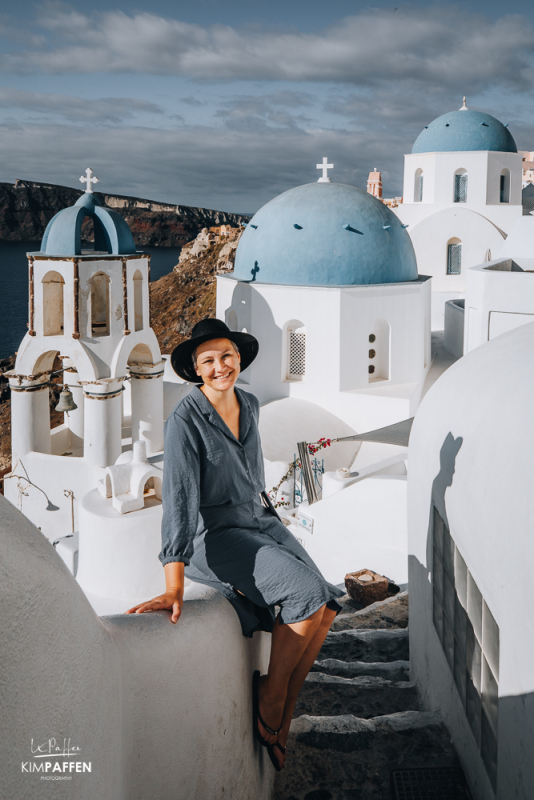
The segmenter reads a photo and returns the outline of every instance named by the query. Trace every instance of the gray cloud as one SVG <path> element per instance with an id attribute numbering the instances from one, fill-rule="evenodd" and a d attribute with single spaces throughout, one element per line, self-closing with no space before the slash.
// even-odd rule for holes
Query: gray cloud
<path id="1" fill-rule="evenodd" d="M 188 97 L 182 97 L 181 100 L 184 103 L 193 107 L 205 106 L 208 103 L 204 100 L 200 100 L 192 95 Z"/>
<path id="2" fill-rule="evenodd" d="M 23 178 L 77 186 L 79 176 L 89 162 L 101 180 L 98 189 L 171 202 L 212 207 L 246 213 L 251 212 L 280 192 L 299 184 L 316 181 L 318 173 L 314 166 L 326 155 L 335 165 L 334 180 L 364 187 L 368 172 L 376 161 L 381 162 L 385 175 L 389 168 L 398 180 L 402 167 L 401 159 L 384 151 L 372 135 L 346 130 L 331 131 L 327 130 L 294 131 L 290 129 L 264 130 L 260 136 L 254 131 L 226 131 L 222 137 L 220 129 L 200 127 L 169 130 L 142 128 L 78 128 L 75 136 L 66 137 L 62 126 L 44 125 L 0 125 L 4 166 L 4 180 Z"/>
<path id="3" fill-rule="evenodd" d="M 32 92 L 6 87 L 0 87 L 0 108 L 7 109 L 17 109 L 34 113 L 42 113 L 52 116 L 56 115 L 72 122 L 109 123 L 118 124 L 125 120 L 133 118 L 137 114 L 144 112 L 155 114 L 163 114 L 163 109 L 156 104 L 135 98 L 106 98 L 90 99 L 73 96 Z"/>
<path id="4" fill-rule="evenodd" d="M 534 27 L 525 17 L 506 16 L 494 21 L 448 5 L 421 9 L 402 7 L 395 14 L 390 10 L 365 10 L 318 33 L 243 31 L 224 25 L 205 27 L 140 11 L 131 15 L 118 11 L 85 15 L 60 3 L 45 6 L 40 19 L 40 29 L 49 35 L 48 46 L 3 53 L 0 62 L 4 70 L 25 73 L 38 70 L 48 73 L 134 72 L 180 75 L 200 79 L 334 81 L 373 87 L 383 82 L 415 82 L 422 86 L 447 86 L 472 92 L 493 84 L 523 90 L 529 90 L 533 75 Z"/>
<path id="5" fill-rule="evenodd" d="M 280 103 L 273 102 L 272 95 L 260 96 L 242 96 L 230 100 L 223 104 L 221 108 L 215 112 L 215 116 L 223 119 L 227 127 L 232 129 L 260 133 L 274 128 L 294 128 L 306 126 L 311 122 L 310 118 L 300 115 L 291 114 L 286 110 L 281 110 Z"/>

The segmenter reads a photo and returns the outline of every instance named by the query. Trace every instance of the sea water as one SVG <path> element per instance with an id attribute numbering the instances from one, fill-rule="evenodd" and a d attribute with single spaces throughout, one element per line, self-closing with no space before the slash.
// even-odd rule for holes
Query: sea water
<path id="1" fill-rule="evenodd" d="M 0 242 L 0 281 L 2 304 L 0 312 L 0 358 L 4 358 L 16 352 L 27 330 L 28 314 L 28 267 L 27 252 L 35 252 L 40 250 L 40 241 Z M 151 280 L 153 281 L 172 271 L 173 267 L 177 264 L 181 247 L 143 247 L 141 251 L 151 253 Z"/>

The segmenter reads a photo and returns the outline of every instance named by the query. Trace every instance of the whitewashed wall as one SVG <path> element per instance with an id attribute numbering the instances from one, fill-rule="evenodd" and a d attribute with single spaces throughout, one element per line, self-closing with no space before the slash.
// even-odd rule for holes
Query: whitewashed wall
<path id="1" fill-rule="evenodd" d="M 229 277 L 219 276 L 217 280 L 217 316 L 227 322 L 230 312 L 236 313 L 238 330 L 245 329 L 259 339 L 260 355 L 242 377 L 242 385 L 257 395 L 262 403 L 283 397 L 293 397 L 309 401 L 326 408 L 356 430 L 386 425 L 410 416 L 417 406 L 425 374 L 430 365 L 430 283 L 423 275 L 418 281 L 374 286 L 326 287 L 286 286 L 262 284 L 244 284 Z M 390 324 L 390 379 L 378 382 L 369 381 L 369 337 L 374 321 L 384 319 Z M 285 329 L 290 320 L 296 320 L 306 328 L 306 373 L 303 380 L 288 380 L 284 372 Z"/>
<path id="2" fill-rule="evenodd" d="M 98 618 L 68 570 L 44 536 L 6 500 L 0 497 L 0 601 L 4 623 L 0 646 L 2 677 L 0 684 L 0 762 L 2 766 L 2 795 L 11 800 L 41 800 L 45 796 L 61 800 L 147 800 L 220 800 L 224 798 L 270 800 L 274 771 L 263 748 L 254 743 L 251 721 L 251 677 L 254 668 L 266 669 L 270 635 L 257 633 L 252 640 L 243 637 L 236 613 L 224 597 L 204 587 L 190 587 L 180 623 L 171 625 L 168 612 Z M 32 762 L 31 741 L 39 745 L 52 737 L 82 749 L 75 761 L 91 762 L 91 773 L 72 773 L 72 781 L 43 782 L 38 774 L 22 773 L 21 763 Z M 38 763 L 57 759 L 34 759 Z"/>
<path id="3" fill-rule="evenodd" d="M 500 645 L 483 631 L 483 651 L 491 659 L 500 650 L 497 666 L 493 668 L 498 674 L 498 699 L 482 684 L 482 704 L 498 714 L 498 755 L 497 798 L 523 800 L 531 799 L 534 782 L 534 625 L 530 608 L 531 565 L 534 552 L 532 521 L 534 517 L 534 495 L 530 488 L 534 465 L 534 427 L 531 422 L 534 373 L 530 367 L 534 345 L 534 323 L 505 334 L 469 353 L 453 365 L 432 387 L 421 404 L 411 433 L 408 464 L 408 535 L 410 558 L 410 642 L 412 673 L 430 707 L 439 710 L 451 732 L 477 800 L 489 800 L 495 796 L 450 667 L 433 621 L 433 587 L 436 583 L 432 552 L 434 540 L 431 516 L 433 503 L 449 527 L 451 536 L 500 631 Z M 452 625 L 455 635 L 461 636 L 461 613 Z M 467 588 L 467 605 L 475 603 L 478 593 Z M 483 621 L 487 613 L 481 609 Z"/>

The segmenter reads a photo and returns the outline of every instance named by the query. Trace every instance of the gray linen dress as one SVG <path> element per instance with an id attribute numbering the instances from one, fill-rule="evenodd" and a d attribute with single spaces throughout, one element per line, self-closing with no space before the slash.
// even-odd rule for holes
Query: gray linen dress
<path id="1" fill-rule="evenodd" d="M 212 586 L 224 594 L 238 613 L 244 636 L 251 636 L 255 630 L 271 631 L 275 617 L 275 606 L 280 606 L 280 622 L 291 623 L 304 620 L 325 603 L 338 612 L 341 608 L 335 599 L 345 593 L 326 581 L 313 561 L 291 533 L 261 502 L 259 493 L 265 489 L 264 466 L 258 426 L 259 402 L 256 396 L 234 387 L 240 406 L 239 441 L 199 388 L 195 387 L 177 406 L 166 421 L 164 450 L 165 464 L 162 493 L 163 510 L 161 563 L 184 562 L 186 576 L 192 580 Z"/>

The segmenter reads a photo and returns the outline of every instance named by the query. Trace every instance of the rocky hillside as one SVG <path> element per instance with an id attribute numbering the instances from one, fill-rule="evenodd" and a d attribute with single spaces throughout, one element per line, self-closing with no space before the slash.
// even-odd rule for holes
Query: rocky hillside
<path id="1" fill-rule="evenodd" d="M 195 240 L 182 248 L 179 262 L 172 272 L 151 284 L 151 324 L 156 334 L 162 353 L 167 354 L 178 344 L 189 336 L 194 325 L 200 320 L 208 316 L 214 316 L 216 308 L 216 276 L 233 270 L 235 251 L 244 228 L 233 229 L 226 226 L 203 229 Z"/>
<path id="2" fill-rule="evenodd" d="M 239 215 L 207 209 L 161 203 L 139 198 L 95 192 L 102 202 L 122 215 L 129 225 L 137 246 L 181 246 L 195 238 L 203 227 L 226 225 L 237 227 L 249 219 Z M 84 191 L 68 187 L 21 180 L 17 180 L 15 184 L 0 183 L 0 240 L 7 241 L 40 240 L 49 221 L 58 211 L 75 203 Z"/>
<path id="3" fill-rule="evenodd" d="M 182 248 L 179 262 L 171 273 L 150 284 L 151 322 L 163 354 L 169 354 L 176 345 L 189 336 L 194 324 L 202 318 L 215 315 L 216 284 L 215 275 L 233 270 L 235 251 L 244 227 L 233 228 L 229 224 L 202 229 L 196 238 Z M 9 468 L 11 451 L 11 429 L 10 392 L 7 380 L 2 378 L 2 373 L 14 367 L 14 356 L 0 360 L 0 475 Z M 63 414 L 59 414 L 53 410 L 59 399 L 59 389 L 53 388 L 50 402 L 51 428 L 63 423 Z"/>

